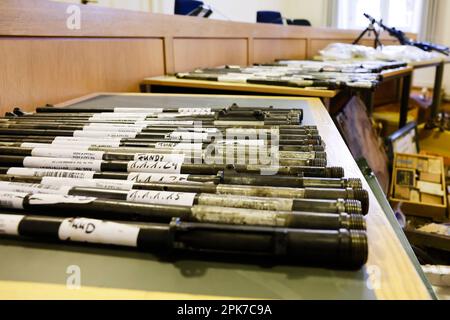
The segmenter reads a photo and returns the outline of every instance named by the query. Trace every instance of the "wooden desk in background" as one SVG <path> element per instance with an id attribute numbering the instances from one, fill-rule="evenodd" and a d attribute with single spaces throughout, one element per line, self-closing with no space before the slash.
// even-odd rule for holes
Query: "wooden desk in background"
<path id="1" fill-rule="evenodd" d="M 158 259 L 154 254 L 95 246 L 27 242 L 2 239 L 0 243 L 0 255 L 8 258 L 0 264 L 0 298 L 53 298 L 168 299 L 243 298 L 284 299 L 430 299 L 434 295 L 415 257 L 411 256 L 412 251 L 394 217 L 385 212 L 372 191 L 325 108 L 317 98 L 235 96 L 144 94 L 104 94 L 92 95 L 57 105 L 61 107 L 91 108 L 96 107 L 159 107 L 166 105 L 177 107 L 216 107 L 237 103 L 243 106 L 273 106 L 277 108 L 296 107 L 304 109 L 304 125 L 316 124 L 326 144 L 330 166 L 340 166 L 344 168 L 347 177 L 361 178 L 365 189 L 369 192 L 370 206 L 367 218 L 369 253 L 368 262 L 361 270 L 351 271 L 290 265 L 265 266 L 233 260 L 200 260 L 187 257 L 171 261 Z M 67 269 L 71 264 L 81 267 L 81 291 L 66 288 Z"/>
<path id="2" fill-rule="evenodd" d="M 325 106 L 328 108 L 331 99 L 335 97 L 340 92 L 337 90 L 319 90 L 290 87 L 240 83 L 222 82 L 202 80 L 179 79 L 174 76 L 155 77 L 145 78 L 141 84 L 141 92 L 148 93 L 177 93 L 200 94 L 224 94 L 257 95 L 284 96 L 316 97 L 321 99 Z"/>

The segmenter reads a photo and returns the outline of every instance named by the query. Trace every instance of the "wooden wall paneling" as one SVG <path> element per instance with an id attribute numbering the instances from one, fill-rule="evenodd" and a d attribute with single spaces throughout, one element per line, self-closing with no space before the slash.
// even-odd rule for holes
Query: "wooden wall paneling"
<path id="1" fill-rule="evenodd" d="M 253 57 L 254 63 L 264 63 L 271 62 L 277 59 L 306 59 L 306 39 L 292 39 L 258 38 L 254 38 L 254 50 Z"/>
<path id="2" fill-rule="evenodd" d="M 173 37 L 168 36 L 164 36 L 164 66 L 165 74 L 170 74 L 174 73 L 174 60 Z"/>
<path id="3" fill-rule="evenodd" d="M 89 39 L 75 38 L 70 39 L 58 38 L 0 38 L 0 71 L 0 86 L 2 94 L 0 96 L 0 112 L 4 113 L 14 106 L 21 106 L 28 110 L 32 110 L 37 106 L 47 103 L 56 103 L 95 91 L 100 89 L 104 91 L 138 91 L 140 81 L 149 74 L 160 75 L 164 73 L 163 43 L 162 39 L 101 39 L 93 38 Z"/>
<path id="4" fill-rule="evenodd" d="M 174 38 L 174 72 L 180 72 L 191 71 L 192 69 L 197 68 L 213 67 L 226 64 L 246 65 L 248 60 L 247 55 L 247 39 L 243 38 L 226 39 L 220 38 Z"/>

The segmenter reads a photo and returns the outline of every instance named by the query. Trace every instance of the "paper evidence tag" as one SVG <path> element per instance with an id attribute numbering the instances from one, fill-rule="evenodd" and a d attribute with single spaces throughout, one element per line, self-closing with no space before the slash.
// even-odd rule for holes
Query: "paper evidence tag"
<path id="1" fill-rule="evenodd" d="M 0 191 L 4 191 L 24 193 L 41 193 L 54 194 L 67 195 L 71 188 L 65 186 L 61 187 L 57 186 L 51 186 L 39 184 L 8 182 L 0 181 Z"/>
<path id="2" fill-rule="evenodd" d="M 34 148 L 30 154 L 34 157 L 38 157 L 61 158 L 77 159 L 88 160 L 102 160 L 103 158 L 104 152 L 100 151 L 75 151 L 70 149 L 50 148 Z"/>
<path id="3" fill-rule="evenodd" d="M 144 125 L 148 126 L 155 125 L 193 125 L 195 121 L 191 120 L 146 120 L 144 121 L 137 121 L 133 124 L 138 125 Z"/>
<path id="4" fill-rule="evenodd" d="M 128 192 L 127 201 L 139 203 L 160 204 L 172 205 L 187 206 L 193 206 L 196 193 L 174 192 L 161 191 L 145 190 L 133 190 Z"/>
<path id="5" fill-rule="evenodd" d="M 91 131 L 77 130 L 73 132 L 73 137 L 77 138 L 81 137 L 82 138 L 135 138 L 139 132 L 135 131 L 131 131 L 133 132 L 128 131 L 124 132 L 114 131 Z"/>
<path id="6" fill-rule="evenodd" d="M 0 207 L 2 208 L 15 209 L 24 209 L 23 206 L 23 202 L 24 198 L 30 193 L 23 193 L 8 191 L 0 191 Z"/>
<path id="7" fill-rule="evenodd" d="M 181 174 L 181 164 L 172 162 L 159 162 L 139 161 L 132 161 L 128 163 L 128 172 L 137 172 L 160 173 L 172 173 Z"/>
<path id="8" fill-rule="evenodd" d="M 18 236 L 19 234 L 19 230 L 18 230 L 20 223 L 25 217 L 26 216 L 20 215 L 19 215 L 0 214 L 0 235 L 13 235 Z"/>
<path id="9" fill-rule="evenodd" d="M 85 131 L 94 131 L 94 132 L 98 131 L 119 132 L 123 133 L 125 132 L 136 133 L 140 133 L 146 126 L 141 125 L 135 126 L 137 125 L 126 126 L 105 125 L 89 124 L 91 125 L 84 126 L 82 130 Z"/>
<path id="10" fill-rule="evenodd" d="M 175 131 L 166 135 L 166 139 L 177 140 L 205 140 L 209 137 L 207 132 L 189 132 L 183 131 L 185 132 L 179 131 Z"/>
<path id="11" fill-rule="evenodd" d="M 107 120 L 111 119 L 112 120 L 116 119 L 139 120 L 145 120 L 147 117 L 147 115 L 151 115 L 153 113 L 98 113 L 89 118 L 89 120 Z"/>
<path id="12" fill-rule="evenodd" d="M 20 167 L 16 168 L 8 168 L 7 175 L 42 177 L 48 176 L 55 177 L 67 178 L 88 179 L 93 179 L 95 172 L 93 171 L 87 171 L 67 170 L 47 169 L 29 168 L 25 168 Z"/>
<path id="13" fill-rule="evenodd" d="M 133 247 L 137 247 L 137 241 L 140 228 L 136 226 L 85 218 L 70 218 L 64 220 L 59 227 L 58 236 L 61 241 L 73 241 L 93 243 L 104 244 L 112 244 Z"/>
<path id="14" fill-rule="evenodd" d="M 61 187 L 65 186 L 74 187 L 84 187 L 104 189 L 113 190 L 120 190 L 127 191 L 132 190 L 134 183 L 131 181 L 124 180 L 104 179 L 74 179 L 70 178 L 48 177 L 43 177 L 41 181 L 41 185 Z"/>
<path id="15" fill-rule="evenodd" d="M 167 154 L 147 153 L 137 153 L 139 154 L 135 154 L 134 159 L 136 161 L 141 161 L 162 162 L 169 162 L 180 163 L 180 164 L 184 163 L 185 158 L 185 154 Z"/>
<path id="16" fill-rule="evenodd" d="M 191 114 L 195 114 L 199 115 L 204 114 L 209 114 L 213 113 L 211 108 L 179 108 L 178 111 L 179 113 L 186 114 L 186 113 Z"/>
<path id="17" fill-rule="evenodd" d="M 68 170 L 77 170 L 100 171 L 102 162 L 103 161 L 97 160 L 87 160 L 65 159 L 52 158 L 38 157 L 25 157 L 23 161 L 23 167 L 34 168 L 61 169 Z"/>
<path id="18" fill-rule="evenodd" d="M 192 183 L 188 180 L 189 174 L 171 174 L 151 173 L 129 173 L 127 180 L 138 183 L 164 182 L 165 183 Z"/>

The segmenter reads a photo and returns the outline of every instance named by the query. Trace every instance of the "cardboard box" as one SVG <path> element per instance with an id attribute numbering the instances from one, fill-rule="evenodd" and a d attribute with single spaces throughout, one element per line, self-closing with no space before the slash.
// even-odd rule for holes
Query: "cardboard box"
<path id="1" fill-rule="evenodd" d="M 440 174 L 431 173 L 427 172 L 420 172 L 419 180 L 423 181 L 435 183 L 436 183 L 440 184 L 442 175 Z"/>
<path id="2" fill-rule="evenodd" d="M 421 202 L 430 204 L 441 205 L 443 202 L 443 197 L 425 193 L 421 193 Z"/>

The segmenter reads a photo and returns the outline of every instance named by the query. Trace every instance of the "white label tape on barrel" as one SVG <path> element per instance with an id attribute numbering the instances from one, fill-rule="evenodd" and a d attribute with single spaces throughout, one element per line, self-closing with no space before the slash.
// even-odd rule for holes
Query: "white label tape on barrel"
<path id="1" fill-rule="evenodd" d="M 209 114 L 213 113 L 211 109 L 212 108 L 179 108 L 178 111 L 179 113 L 184 114 L 195 114 L 200 115 L 205 114 Z"/>
<path id="2" fill-rule="evenodd" d="M 100 171 L 101 167 L 102 161 L 98 160 L 88 160 L 66 159 L 53 158 L 37 157 L 25 157 L 23 161 L 23 167 L 36 168 L 58 169 L 71 170 L 79 170 Z"/>
<path id="3" fill-rule="evenodd" d="M 75 151 L 70 149 L 48 148 L 34 148 L 30 154 L 34 157 L 38 157 L 61 158 L 77 159 L 88 160 L 102 160 L 103 158 L 104 152 L 100 151 Z"/>
<path id="4" fill-rule="evenodd" d="M 221 82 L 244 83 L 246 83 L 248 78 L 250 78 L 250 76 L 246 74 L 229 73 L 231 74 L 227 74 L 218 76 L 218 81 Z"/>
<path id="5" fill-rule="evenodd" d="M 130 127 L 126 126 L 95 126 L 89 125 L 84 127 L 83 126 L 83 131 L 92 131 L 97 132 L 95 131 L 124 132 L 128 132 L 139 133 L 143 131 L 144 126 L 134 126 Z"/>
<path id="6" fill-rule="evenodd" d="M 137 135 L 137 131 L 129 132 L 105 131 L 90 131 L 78 130 L 73 132 L 73 137 L 80 138 L 78 137 L 87 138 L 135 138 Z"/>
<path id="7" fill-rule="evenodd" d="M 67 178 L 90 179 L 94 177 L 95 171 L 85 171 L 67 170 L 47 169 L 29 168 L 25 168 L 19 167 L 21 168 L 9 168 L 7 172 L 8 175 L 25 176 L 45 177 L 46 176 Z"/>
<path id="8" fill-rule="evenodd" d="M 60 187 L 64 186 L 77 187 L 84 187 L 104 189 L 113 190 L 119 190 L 128 191 L 133 188 L 133 182 L 125 180 L 101 179 L 73 179 L 69 178 L 47 177 L 43 177 L 41 181 L 42 185 L 54 186 L 58 186 Z"/>
<path id="9" fill-rule="evenodd" d="M 166 154 L 146 153 L 142 153 L 138 154 L 135 154 L 134 159 L 136 161 L 144 161 L 165 162 L 171 162 L 178 163 L 182 164 L 184 162 L 185 156 L 184 154 Z"/>
<path id="10" fill-rule="evenodd" d="M 22 143 L 21 146 L 23 148 L 56 148 L 54 147 L 61 149 L 73 149 L 74 147 L 73 145 L 65 144 L 59 144 L 55 143 L 50 144 L 38 143 Z M 89 145 L 85 145 L 77 144 L 76 147 L 77 150 L 89 150 L 90 146 Z"/>
<path id="11" fill-rule="evenodd" d="M 145 190 L 133 190 L 128 192 L 127 201 L 139 203 L 160 204 L 170 205 L 189 206 L 193 206 L 196 193 L 174 192 L 161 191 Z"/>
<path id="12" fill-rule="evenodd" d="M 118 119 L 141 120 L 145 120 L 147 116 L 147 114 L 152 114 L 150 113 L 102 113 L 98 113 L 89 118 L 91 119 L 89 120 L 100 120 L 113 119 L 111 120 Z"/>
<path id="13" fill-rule="evenodd" d="M 69 218 L 71 219 L 66 219 L 60 224 L 58 235 L 60 240 L 65 241 L 72 241 L 93 243 L 102 244 L 110 244 L 133 247 L 137 247 L 137 241 L 140 228 L 136 226 L 98 220 L 82 218 Z"/>
<path id="14" fill-rule="evenodd" d="M 64 137 L 57 137 L 53 140 L 52 145 L 56 145 L 60 146 L 61 145 L 66 146 L 70 144 L 75 145 L 79 148 L 80 146 L 83 147 L 95 146 L 100 147 L 107 147 L 116 148 L 120 146 L 121 142 L 121 138 L 109 139 L 87 138 Z"/>
<path id="15" fill-rule="evenodd" d="M 193 125 L 194 123 L 194 121 L 190 120 L 148 120 L 144 121 L 137 121 L 133 124 L 138 125 L 144 125 L 148 126 L 155 125 L 177 125 L 181 126 L 188 125 Z"/>
<path id="16" fill-rule="evenodd" d="M 184 150 L 202 150 L 203 146 L 201 143 L 185 143 L 167 142 L 159 142 L 155 144 L 155 148 L 164 149 Z"/>
<path id="17" fill-rule="evenodd" d="M 139 161 L 132 161 L 128 163 L 128 172 L 137 172 L 160 173 L 175 173 L 177 174 L 181 173 L 181 164 L 172 162 L 161 162 Z"/>
<path id="18" fill-rule="evenodd" d="M 30 205 L 41 205 L 64 204 L 74 204 L 76 205 L 89 204 L 98 199 L 94 197 L 74 196 L 65 195 L 47 194 L 34 194 L 29 196 L 28 201 Z"/>
<path id="19" fill-rule="evenodd" d="M 57 186 L 48 186 L 40 184 L 21 183 L 0 181 L 0 190 L 5 191 L 25 193 L 41 193 L 54 194 L 67 195 L 71 188 L 65 186 L 61 187 Z"/>
<path id="20" fill-rule="evenodd" d="M 188 180 L 189 174 L 171 174 L 149 173 L 129 173 L 127 180 L 138 183 L 164 182 L 165 183 L 193 183 Z"/>
<path id="21" fill-rule="evenodd" d="M 15 209 L 23 209 L 23 201 L 25 197 L 30 193 L 26 192 L 22 192 L 4 191 L 0 191 L 0 207 L 2 208 Z"/>
<path id="22" fill-rule="evenodd" d="M 18 236 L 19 234 L 19 227 L 20 223 L 25 217 L 26 216 L 20 215 L 19 215 L 0 214 L 0 235 L 11 235 Z"/>
<path id="23" fill-rule="evenodd" d="M 142 113 L 147 114 L 162 113 L 164 109 L 162 108 L 151 108 L 148 107 L 144 108 L 114 108 L 114 112 L 117 113 Z"/>

